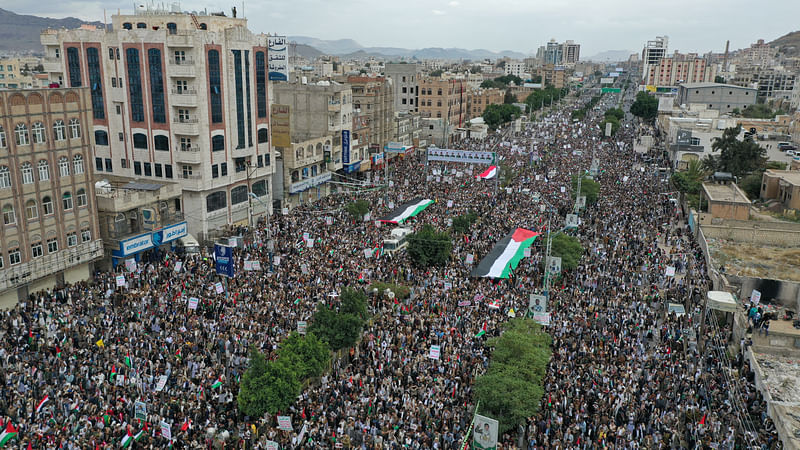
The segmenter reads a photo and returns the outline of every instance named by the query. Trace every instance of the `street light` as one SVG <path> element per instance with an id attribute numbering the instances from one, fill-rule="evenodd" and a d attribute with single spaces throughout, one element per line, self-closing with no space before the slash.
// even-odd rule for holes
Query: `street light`
<path id="1" fill-rule="evenodd" d="M 269 206 L 263 201 L 254 193 L 250 190 L 248 193 L 248 199 L 251 203 L 252 199 L 254 199 L 260 203 L 265 208 L 266 214 L 266 223 L 265 230 L 267 242 L 267 246 L 269 259 L 269 271 L 273 273 L 273 258 L 274 242 L 272 239 L 270 225 L 270 215 Z"/>

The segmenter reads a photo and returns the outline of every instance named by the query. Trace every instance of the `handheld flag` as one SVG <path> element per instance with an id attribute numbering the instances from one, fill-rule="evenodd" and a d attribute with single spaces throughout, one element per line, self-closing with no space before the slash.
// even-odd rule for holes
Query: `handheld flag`
<path id="1" fill-rule="evenodd" d="M 215 389 L 221 387 L 223 383 L 220 376 L 212 385 L 212 389 Z"/>
<path id="2" fill-rule="evenodd" d="M 479 332 L 475 335 L 476 338 L 479 337 L 483 336 L 486 332 L 488 328 L 487 327 L 487 322 L 484 322 L 483 326 L 482 327 Z"/>
<path id="3" fill-rule="evenodd" d="M 44 405 L 49 399 L 49 395 L 45 395 L 43 399 L 37 404 L 36 409 L 36 414 L 39 414 Z"/>
<path id="4" fill-rule="evenodd" d="M 4 431 L 0 435 L 0 448 L 2 448 L 9 442 L 17 437 L 18 433 L 18 429 L 14 428 L 10 421 L 6 427 Z"/>
<path id="5" fill-rule="evenodd" d="M 130 356 L 129 352 L 126 353 L 125 363 L 129 368 L 133 368 L 132 367 L 133 362 L 131 357 Z"/>

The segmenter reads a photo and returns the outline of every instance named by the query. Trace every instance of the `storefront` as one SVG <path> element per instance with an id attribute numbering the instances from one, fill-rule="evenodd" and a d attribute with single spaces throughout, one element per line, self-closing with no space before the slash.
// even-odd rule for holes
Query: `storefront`
<path id="1" fill-rule="evenodd" d="M 125 260 L 131 258 L 140 261 L 143 253 L 149 250 L 158 252 L 161 246 L 169 244 L 174 248 L 175 242 L 179 239 L 188 235 L 188 229 L 187 224 L 185 221 L 123 240 L 119 241 L 119 248 L 112 251 L 112 263 L 114 267 Z"/>

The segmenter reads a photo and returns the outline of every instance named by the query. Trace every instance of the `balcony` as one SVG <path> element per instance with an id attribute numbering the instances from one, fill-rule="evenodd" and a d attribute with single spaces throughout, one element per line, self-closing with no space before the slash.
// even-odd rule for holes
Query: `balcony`
<path id="1" fill-rule="evenodd" d="M 191 59 L 180 60 L 170 59 L 168 66 L 168 72 L 169 76 L 178 77 L 195 77 L 195 70 L 194 61 Z"/>
<path id="2" fill-rule="evenodd" d="M 167 34 L 167 47 L 181 47 L 190 48 L 194 46 L 193 38 L 191 34 L 181 34 L 180 32 L 175 34 Z"/>
<path id="3" fill-rule="evenodd" d="M 62 59 L 53 57 L 49 57 L 44 59 L 42 63 L 44 72 L 47 73 L 59 73 L 63 72 L 62 63 Z"/>
<path id="4" fill-rule="evenodd" d="M 173 121 L 172 130 L 175 134 L 182 135 L 199 135 L 200 133 L 199 125 L 197 117 L 190 117 L 188 118 L 174 118 Z"/>
<path id="5" fill-rule="evenodd" d="M 203 180 L 201 174 L 192 174 L 188 175 L 183 175 L 178 179 L 182 188 L 189 190 L 195 190 L 199 191 L 203 190 Z"/>
<path id="6" fill-rule="evenodd" d="M 331 112 L 337 112 L 341 111 L 341 102 L 339 101 L 329 101 L 328 104 L 328 111 Z"/>
<path id="7" fill-rule="evenodd" d="M 196 90 L 192 89 L 172 89 L 172 95 L 170 99 L 171 104 L 175 106 L 196 107 L 198 102 L 197 98 L 197 94 Z"/>
<path id="8" fill-rule="evenodd" d="M 200 164 L 202 161 L 202 155 L 200 151 L 200 147 L 196 145 L 189 145 L 187 146 L 176 146 L 175 150 L 175 156 L 177 161 L 183 163 L 196 164 Z"/>
<path id="9" fill-rule="evenodd" d="M 52 275 L 78 265 L 86 263 L 102 257 L 103 253 L 102 241 L 98 240 L 80 244 L 74 247 L 69 247 L 52 254 L 48 254 L 22 264 L 10 267 L 0 272 L 0 291 L 18 287 L 34 281 L 38 279 Z"/>

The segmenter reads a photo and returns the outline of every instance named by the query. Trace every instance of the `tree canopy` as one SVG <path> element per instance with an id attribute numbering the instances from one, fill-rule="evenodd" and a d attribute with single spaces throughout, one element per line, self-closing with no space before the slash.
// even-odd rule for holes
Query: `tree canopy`
<path id="1" fill-rule="evenodd" d="M 534 91 L 526 98 L 525 103 L 527 103 L 530 110 L 535 111 L 540 109 L 543 107 L 564 97 L 568 94 L 568 88 L 557 89 L 552 86 L 547 86 L 543 89 L 539 89 Z"/>
<path id="2" fill-rule="evenodd" d="M 466 214 L 460 215 L 454 218 L 452 226 L 453 232 L 457 234 L 466 234 L 469 230 L 472 225 L 476 222 L 478 217 L 476 213 L 471 211 Z"/>
<path id="3" fill-rule="evenodd" d="M 452 249 L 452 245 L 451 236 L 446 232 L 438 232 L 430 225 L 424 225 L 420 231 L 409 236 L 409 242 L 407 252 L 414 264 L 421 267 L 440 266 L 446 265 L 449 260 Z"/>
<path id="4" fill-rule="evenodd" d="M 765 104 L 753 104 L 746 108 L 741 111 L 740 114 L 741 116 L 746 118 L 769 119 L 773 119 L 776 115 L 785 114 L 783 110 L 778 109 L 774 111 L 769 105 Z"/>
<path id="5" fill-rule="evenodd" d="M 343 288 L 340 298 L 339 310 L 320 302 L 308 331 L 318 336 L 321 341 L 325 342 L 335 351 L 354 346 L 361 335 L 362 328 L 367 318 L 366 297 L 362 292 L 347 288 Z"/>
<path id="6" fill-rule="evenodd" d="M 706 170 L 714 172 L 728 172 L 737 177 L 743 177 L 763 168 L 767 161 L 766 150 L 751 140 L 740 140 L 736 137 L 741 133 L 741 125 L 725 129 L 721 137 L 715 137 L 712 141 L 712 154 L 703 159 L 702 164 Z"/>
<path id="7" fill-rule="evenodd" d="M 600 183 L 591 179 L 584 175 L 581 182 L 581 195 L 586 197 L 587 206 L 595 203 L 598 197 L 600 188 Z M 574 200 L 577 193 L 577 183 L 578 177 L 573 175 L 572 182 L 572 196 Z"/>
<path id="8" fill-rule="evenodd" d="M 514 75 L 506 75 L 490 80 L 484 80 L 479 87 L 484 88 L 497 88 L 502 89 L 506 88 L 510 84 L 514 84 L 518 86 L 522 84 L 522 79 Z"/>
<path id="9" fill-rule="evenodd" d="M 359 199 L 349 203 L 345 207 L 346 211 L 356 220 L 362 220 L 364 215 L 366 215 L 369 211 L 369 202 L 363 199 Z"/>
<path id="10" fill-rule="evenodd" d="M 493 348 L 488 370 L 475 381 L 476 398 L 480 400 L 479 414 L 491 417 L 499 421 L 499 434 L 504 433 L 515 428 L 537 413 L 544 392 L 543 381 L 552 352 L 552 339 L 533 320 L 519 317 L 504 323 L 504 331 L 500 336 L 487 340 L 487 345 Z"/>
<path id="11" fill-rule="evenodd" d="M 561 266 L 562 270 L 573 270 L 577 267 L 583 252 L 583 248 L 578 238 L 559 232 L 552 237 L 551 250 L 551 254 L 561 258 Z"/>
<path id="12" fill-rule="evenodd" d="M 655 97 L 650 95 L 646 92 L 638 92 L 636 96 L 635 101 L 631 104 L 630 109 L 631 114 L 638 117 L 647 122 L 653 121 L 656 118 L 658 110 L 658 99 Z"/>
<path id="13" fill-rule="evenodd" d="M 246 415 L 255 418 L 260 418 L 267 412 L 274 414 L 287 409 L 295 400 L 301 389 L 300 368 L 294 365 L 292 360 L 279 358 L 275 361 L 267 362 L 264 356 L 255 347 L 251 347 L 249 366 L 242 376 L 237 399 L 238 408 Z"/>
<path id="14" fill-rule="evenodd" d="M 493 104 L 487 106 L 482 116 L 485 122 L 490 128 L 495 129 L 501 124 L 515 119 L 519 116 L 521 112 L 517 106 L 506 104 L 498 105 L 500 104 Z"/>

